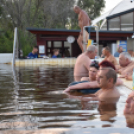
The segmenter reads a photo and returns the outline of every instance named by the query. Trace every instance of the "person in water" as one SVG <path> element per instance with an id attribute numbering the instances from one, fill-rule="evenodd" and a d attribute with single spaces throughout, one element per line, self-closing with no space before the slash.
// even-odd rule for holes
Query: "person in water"
<path id="1" fill-rule="evenodd" d="M 127 127 L 134 128 L 134 91 L 130 93 L 126 101 L 125 110 L 124 108 L 124 113 L 126 120 Z"/>
<path id="2" fill-rule="evenodd" d="M 88 74 L 91 62 L 91 59 L 94 59 L 97 54 L 98 50 L 96 46 L 94 45 L 90 45 L 87 49 L 87 51 L 79 55 L 77 59 L 76 60 L 75 66 L 74 69 L 74 80 L 76 81 L 80 81 L 82 77 L 88 77 Z"/>
<path id="3" fill-rule="evenodd" d="M 98 82 L 97 83 L 97 79 L 94 81 L 93 81 L 81 83 L 74 85 L 70 86 L 63 91 L 65 92 L 69 92 L 71 90 L 83 89 L 87 89 L 100 88 L 100 86 Z M 110 62 L 106 61 L 102 61 L 99 65 L 99 70 L 102 70 L 104 68 L 113 68 L 111 69 L 115 70 L 115 66 Z M 121 79 L 119 78 L 117 78 L 116 86 L 122 85 L 123 83 Z M 91 75 L 89 78 L 89 80 L 91 76 L 92 77 Z M 97 77 L 97 74 L 96 75 Z"/>
<path id="4" fill-rule="evenodd" d="M 57 57 L 59 54 L 59 49 L 55 49 L 53 50 L 53 54 L 52 58 L 57 58 Z"/>
<path id="5" fill-rule="evenodd" d="M 27 58 L 33 59 L 34 58 L 38 58 L 38 53 L 37 55 L 38 51 L 38 46 L 34 46 L 32 52 L 28 54 Z"/>
<path id="6" fill-rule="evenodd" d="M 124 110 L 124 114 L 134 114 L 134 91 L 130 93 L 126 101 L 125 109 Z"/>
<path id="7" fill-rule="evenodd" d="M 134 67 L 134 61 L 131 60 L 131 55 L 127 52 L 122 52 L 119 57 L 119 65 L 120 65 L 118 69 L 118 73 L 122 74 L 121 75 L 120 77 L 125 78 L 128 80 L 132 80 L 132 76 Z"/>
<path id="8" fill-rule="evenodd" d="M 96 81 L 96 76 L 98 72 L 99 68 L 99 65 L 97 61 L 93 61 L 90 65 L 89 72 L 89 77 L 82 77 L 81 81 Z"/>
<path id="9" fill-rule="evenodd" d="M 117 62 L 115 57 L 111 54 L 110 49 L 108 46 L 104 48 L 104 56 L 105 56 L 104 60 L 106 60 L 110 62 L 115 65 L 117 65 Z"/>
<path id="10" fill-rule="evenodd" d="M 74 98 L 80 99 L 82 101 L 102 101 L 106 102 L 108 100 L 113 100 L 113 99 L 115 100 L 114 103 L 119 100 L 120 96 L 120 94 L 118 90 L 117 90 L 115 86 L 117 78 L 117 75 L 115 70 L 111 68 L 103 68 L 98 72 L 97 77 L 97 81 L 99 85 L 99 86 L 101 89 L 96 92 L 97 93 L 87 95 L 85 96 L 74 96 Z"/>

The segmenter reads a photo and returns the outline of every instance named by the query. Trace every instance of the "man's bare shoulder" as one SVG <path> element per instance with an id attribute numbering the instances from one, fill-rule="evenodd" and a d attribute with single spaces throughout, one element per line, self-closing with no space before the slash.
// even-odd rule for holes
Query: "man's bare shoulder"
<path id="1" fill-rule="evenodd" d="M 120 96 L 120 94 L 118 90 L 119 89 L 113 88 L 115 89 L 105 91 L 103 92 L 102 97 L 108 98 L 106 97 L 111 98 Z"/>
<path id="2" fill-rule="evenodd" d="M 90 59 L 87 55 L 83 53 L 84 54 L 82 54 L 77 58 L 81 59 L 79 58 L 83 59 L 87 59 L 90 60 Z"/>

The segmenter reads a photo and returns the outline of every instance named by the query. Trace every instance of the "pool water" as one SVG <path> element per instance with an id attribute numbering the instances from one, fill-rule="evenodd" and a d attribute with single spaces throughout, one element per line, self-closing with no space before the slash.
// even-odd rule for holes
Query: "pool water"
<path id="1" fill-rule="evenodd" d="M 65 66 L 41 66 L 29 67 L 31 66 L 23 67 L 17 67 L 13 70 L 10 65 L 2 65 L 1 63 L 0 68 L 0 134 L 48 134 L 134 134 L 134 116 L 126 117 L 123 115 L 123 111 L 128 93 L 127 91 L 125 95 L 121 96 L 117 104 L 104 103 L 100 103 L 96 101 L 82 102 L 76 97 L 81 95 L 80 93 L 76 93 L 72 95 L 67 95 L 62 92 L 67 87 L 69 83 L 73 82 L 73 67 Z"/>

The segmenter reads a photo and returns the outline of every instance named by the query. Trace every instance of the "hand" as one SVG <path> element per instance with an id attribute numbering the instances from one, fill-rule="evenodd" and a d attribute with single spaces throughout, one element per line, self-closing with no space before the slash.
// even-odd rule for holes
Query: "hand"
<path id="1" fill-rule="evenodd" d="M 126 80 L 130 80 L 131 81 L 132 80 L 132 76 L 130 75 L 126 75 L 125 78 Z"/>
<path id="2" fill-rule="evenodd" d="M 126 76 L 125 75 L 121 75 L 121 76 L 118 77 L 120 78 L 125 78 Z"/>
<path id="3" fill-rule="evenodd" d="M 71 90 L 69 86 L 68 88 L 65 89 L 64 92 L 69 92 Z"/>

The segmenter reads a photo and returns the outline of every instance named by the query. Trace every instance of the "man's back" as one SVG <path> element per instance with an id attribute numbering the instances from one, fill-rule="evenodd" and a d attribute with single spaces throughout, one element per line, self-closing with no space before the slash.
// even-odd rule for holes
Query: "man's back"
<path id="1" fill-rule="evenodd" d="M 88 74 L 90 63 L 91 62 L 89 57 L 84 53 L 82 53 L 77 59 L 75 64 L 74 71 L 75 80 L 77 81 L 80 81 L 81 77 L 87 77 L 88 75 Z M 78 76 L 80 79 L 78 80 Z"/>

